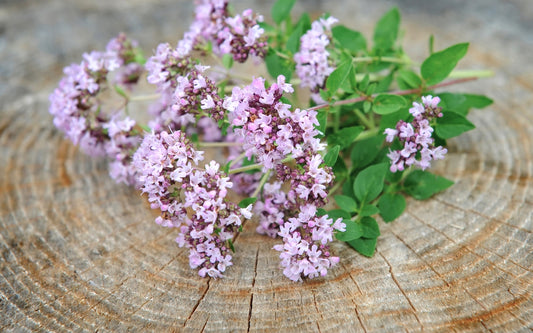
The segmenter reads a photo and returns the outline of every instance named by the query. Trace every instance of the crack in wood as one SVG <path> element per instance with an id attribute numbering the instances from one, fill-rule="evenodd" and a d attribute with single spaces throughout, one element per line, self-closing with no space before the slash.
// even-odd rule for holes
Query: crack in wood
<path id="1" fill-rule="evenodd" d="M 187 323 L 191 318 L 200 304 L 207 294 L 209 290 L 210 287 L 211 277 L 207 277 L 207 284 L 206 288 L 201 296 L 193 308 L 191 312 L 185 321 L 183 325 L 183 327 L 186 327 Z"/>
<path id="2" fill-rule="evenodd" d="M 313 298 L 314 305 L 317 312 L 320 316 L 321 320 L 324 320 L 323 316 L 319 309 L 316 299 L 316 296 L 314 290 L 311 290 L 311 291 Z M 319 332 L 321 332 L 320 325 L 319 326 L 319 321 L 316 321 L 316 324 Z"/>
<path id="3" fill-rule="evenodd" d="M 396 278 L 392 270 L 392 266 L 390 263 L 382 253 L 378 252 L 375 252 L 380 255 L 388 266 L 389 268 L 389 273 L 392 279 L 399 289 L 407 301 L 411 308 L 414 315 L 422 330 L 424 330 L 424 327 L 417 314 L 417 311 L 410 299 L 407 295 L 406 293 L 401 286 L 399 282 Z"/>
<path id="4" fill-rule="evenodd" d="M 414 254 L 428 267 L 444 282 L 447 287 L 451 287 L 450 283 L 437 271 L 436 271 L 434 267 L 430 264 L 421 256 L 406 242 L 398 235 L 395 233 L 391 231 L 392 234 L 402 243 Z"/>
<path id="5" fill-rule="evenodd" d="M 209 318 L 209 316 L 208 316 L 201 330 L 202 333 L 204 332 L 208 322 Z"/>
<path id="6" fill-rule="evenodd" d="M 487 327 L 483 321 L 484 320 L 480 320 L 479 322 L 485 329 L 486 330 L 489 332 L 493 333 L 493 331 Z"/>
<path id="7" fill-rule="evenodd" d="M 255 262 L 254 269 L 254 275 L 252 281 L 251 289 L 250 293 L 251 293 L 249 306 L 248 319 L 248 323 L 247 332 L 249 332 L 251 327 L 251 319 L 253 307 L 254 289 L 257 274 L 257 270 L 259 251 L 259 247 L 257 247 L 256 252 Z"/>
<path id="8" fill-rule="evenodd" d="M 141 304 L 138 308 L 131 312 L 131 315 L 133 315 L 139 311 L 147 304 L 155 298 L 153 297 L 150 298 L 150 299 Z M 165 264 L 160 267 L 157 271 L 156 274 L 160 272 L 174 261 L 177 257 L 175 256 Z M 164 291 L 158 295 L 161 296 L 165 294 L 166 292 L 167 291 Z M 145 272 L 148 273 L 150 272 Z"/>
<path id="9" fill-rule="evenodd" d="M 357 304 L 353 298 L 351 298 L 352 304 L 353 302 L 355 312 L 358 320 L 364 332 L 367 333 L 367 330 L 365 326 L 359 313 Z M 349 276 L 352 281 L 356 287 L 362 297 L 363 294 L 362 291 L 359 286 L 357 282 L 351 273 L 349 273 Z M 341 264 L 344 269 L 348 272 L 351 272 L 346 268 L 345 264 Z"/>

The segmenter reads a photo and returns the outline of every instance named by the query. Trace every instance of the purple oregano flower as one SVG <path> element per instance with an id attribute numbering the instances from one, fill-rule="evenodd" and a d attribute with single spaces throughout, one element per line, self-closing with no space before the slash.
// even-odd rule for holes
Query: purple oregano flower
<path id="1" fill-rule="evenodd" d="M 390 128 L 385 129 L 386 141 L 391 143 L 396 137 L 403 145 L 403 149 L 391 151 L 387 155 L 391 161 L 390 172 L 402 171 L 407 167 L 414 165 L 420 167 L 423 171 L 430 166 L 430 161 L 433 160 L 443 159 L 448 150 L 440 146 L 435 147 L 432 135 L 433 129 L 430 125 L 431 121 L 442 116 L 442 108 L 437 106 L 440 101 L 440 97 L 427 96 L 422 98 L 422 104 L 413 101 L 413 107 L 408 110 L 415 119 L 410 123 L 400 120 L 394 129 Z"/>

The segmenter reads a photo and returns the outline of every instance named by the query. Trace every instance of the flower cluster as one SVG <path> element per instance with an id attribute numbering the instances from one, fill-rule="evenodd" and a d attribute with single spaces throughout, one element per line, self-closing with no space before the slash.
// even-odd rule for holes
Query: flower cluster
<path id="1" fill-rule="evenodd" d="M 75 144 L 79 144 L 86 153 L 92 156 L 103 156 L 105 152 L 104 145 L 108 139 L 103 130 L 103 126 L 108 120 L 106 116 L 98 112 L 100 105 L 95 97 L 105 86 L 108 72 L 118 68 L 118 61 L 107 54 L 96 52 L 84 55 L 84 60 L 79 64 L 72 64 L 64 69 L 65 75 L 59 83 L 59 87 L 50 95 L 50 106 L 49 111 L 54 117 L 54 125 L 65 133 L 68 138 Z"/>
<path id="2" fill-rule="evenodd" d="M 107 131 L 107 134 L 110 139 L 108 143 L 105 147 L 106 154 L 110 161 L 109 170 L 110 168 L 110 176 L 118 183 L 123 183 L 129 185 L 137 185 L 137 171 L 132 162 L 133 155 L 140 144 L 141 138 L 138 132 L 134 127 L 136 123 L 134 120 L 128 117 L 121 119 L 117 116 L 113 116 L 107 123 L 103 124 L 103 128 Z"/>
<path id="3" fill-rule="evenodd" d="M 115 82 L 129 88 L 138 82 L 141 76 L 144 72 L 144 66 L 137 62 L 137 57 L 140 53 L 137 41 L 127 38 L 125 34 L 121 33 L 109 42 L 106 48 L 107 52 L 115 54 L 120 67 L 115 74 Z"/>
<path id="4" fill-rule="evenodd" d="M 224 106 L 229 112 L 228 116 L 231 123 L 235 127 L 234 131 L 236 136 L 242 141 L 244 150 L 248 158 L 255 156 L 257 162 L 263 165 L 265 169 L 273 169 L 286 157 L 290 155 L 294 158 L 302 157 L 306 150 L 319 151 L 325 148 L 315 136 L 320 133 L 314 128 L 318 124 L 315 111 L 300 110 L 290 111 L 290 105 L 280 102 L 284 92 L 293 93 L 292 85 L 286 83 L 283 75 L 277 77 L 277 83 L 273 83 L 267 90 L 264 78 L 257 78 L 249 85 L 243 88 L 235 87 L 231 95 L 224 100 Z"/>
<path id="5" fill-rule="evenodd" d="M 328 59 L 329 53 L 326 49 L 330 42 L 330 38 L 328 34 L 331 30 L 331 26 L 339 20 L 329 16 L 327 19 L 320 18 L 312 23 L 312 28 L 301 37 L 300 42 L 300 50 L 293 56 L 296 63 L 296 72 L 301 81 L 301 87 L 309 87 L 312 94 L 311 96 L 316 103 L 324 103 L 323 99 L 319 96 L 319 90 L 324 87 L 326 79 L 334 69 L 331 65 Z"/>
<path id="6" fill-rule="evenodd" d="M 265 57 L 267 48 L 266 37 L 263 36 L 264 31 L 257 23 L 263 21 L 262 16 L 255 15 L 251 9 L 244 10 L 241 15 L 231 16 L 228 11 L 228 4 L 226 0 L 202 0 L 197 4 L 196 11 L 196 19 L 192 24 L 184 39 L 187 45 L 197 45 L 202 37 L 205 41 L 213 43 L 214 51 L 218 55 L 228 54 L 232 54 L 234 60 L 240 62 L 245 62 L 250 55 L 254 55 L 260 57 Z"/>
<path id="7" fill-rule="evenodd" d="M 136 42 L 121 34 L 108 43 L 105 51 L 84 54 L 81 63 L 66 67 L 58 87 L 49 97 L 55 126 L 90 156 L 105 156 L 110 162 L 110 175 L 116 182 L 133 185 L 146 194 L 151 207 L 161 212 L 154 222 L 164 227 L 175 228 L 177 245 L 188 248 L 190 265 L 202 277 L 221 278 L 232 263 L 235 239 L 243 229 L 243 223 L 252 217 L 252 206 L 258 221 L 257 232 L 284 241 L 276 245 L 284 275 L 294 281 L 323 276 L 340 260 L 329 251 L 335 235 L 366 256 L 373 256 L 380 231 L 374 215 L 379 214 L 387 223 L 397 218 L 405 208 L 398 196 L 409 194 L 419 198 L 426 198 L 448 187 L 452 183 L 420 171 L 396 178 L 390 175 L 413 165 L 425 170 L 433 160 L 442 159 L 448 151 L 442 146 L 436 146 L 433 131 L 449 138 L 474 127 L 460 114 L 443 118 L 439 97 L 425 96 L 409 110 L 411 122 L 404 121 L 404 112 L 394 112 L 421 93 L 465 80 L 438 83 L 449 74 L 437 67 L 445 60 L 458 60 L 466 53 L 467 42 L 431 55 L 419 80 L 409 80 L 409 90 L 376 93 L 374 87 L 388 87 L 390 78 L 404 79 L 397 72 L 413 66 L 396 42 L 396 29 L 389 31 L 388 17 L 398 17 L 395 9 L 385 15 L 376 28 L 385 43 L 374 43 L 373 49 L 366 49 L 366 43 L 359 43 L 356 53 L 349 43 L 357 34 L 348 28 L 332 29 L 337 20 L 332 17 L 318 19 L 306 32 L 307 16 L 294 25 L 288 15 L 294 1 L 277 0 L 272 11 L 273 25 L 262 22 L 263 18 L 249 9 L 233 16 L 227 0 L 196 0 L 195 20 L 175 47 L 163 42 L 146 62 Z M 237 86 L 237 82 L 249 81 L 231 70 L 233 62 L 244 62 L 250 57 L 265 58 L 268 49 L 270 56 L 263 60 L 274 82 L 257 76 L 246 86 Z M 148 109 L 151 118 L 146 129 L 124 114 L 130 102 L 156 100 Z M 291 106 L 288 101 L 298 102 L 292 85 L 285 80 L 295 72 L 317 106 Z M 130 97 L 130 93 L 144 75 L 157 94 Z M 454 102 L 464 110 L 472 106 L 489 105 L 491 100 L 464 95 L 464 102 Z M 196 148 L 215 149 L 214 156 L 227 158 L 226 163 L 204 162 L 204 152 Z M 207 55 L 218 57 L 225 70 L 203 66 Z M 398 124 L 384 132 L 392 148 L 382 147 L 382 121 Z M 326 211 L 328 196 L 334 193 L 338 209 Z M 103 103 L 113 90 L 122 103 Z M 230 200 L 231 192 L 247 197 L 237 205 Z M 388 171 L 381 162 L 386 153 L 392 162 Z M 320 140 L 325 135 L 332 148 L 325 152 L 327 145 Z M 335 92 L 323 91 L 327 88 L 342 87 Z M 340 59 L 345 65 L 334 68 Z"/>
<path id="8" fill-rule="evenodd" d="M 330 255 L 328 243 L 333 241 L 333 237 L 334 231 L 345 231 L 345 225 L 340 218 L 334 222 L 326 216 L 317 217 L 316 206 L 310 204 L 302 206 L 297 217 L 289 218 L 280 228 L 279 235 L 283 238 L 284 244 L 274 245 L 274 249 L 280 252 L 281 264 L 284 268 L 283 274 L 293 281 L 299 281 L 304 276 L 310 278 L 326 275 L 328 269 L 339 262 L 339 258 Z"/>
<path id="9" fill-rule="evenodd" d="M 430 167 L 430 160 L 443 159 L 448 150 L 440 146 L 435 147 L 432 135 L 433 129 L 430 124 L 432 120 L 442 116 L 441 108 L 437 106 L 440 101 L 439 97 L 428 96 L 422 98 L 422 104 L 413 101 L 413 107 L 408 110 L 414 118 L 410 123 L 400 120 L 394 129 L 388 128 L 385 131 L 387 142 L 392 142 L 396 137 L 403 145 L 403 149 L 391 151 L 387 155 L 391 161 L 390 172 L 402 171 L 407 167 L 414 165 L 419 167 L 423 170 Z"/>
<path id="10" fill-rule="evenodd" d="M 317 230 L 323 227 L 323 223 L 317 223 L 313 214 L 302 214 L 286 222 L 280 220 L 282 214 L 286 220 L 289 215 L 279 213 L 288 211 L 299 212 L 304 206 L 308 213 L 326 204 L 327 190 L 333 179 L 332 169 L 324 166 L 323 160 L 319 152 L 325 148 L 316 137 L 319 133 L 315 126 L 317 126 L 316 111 L 298 109 L 290 111 L 290 105 L 281 102 L 282 94 L 294 92 L 292 86 L 286 83 L 284 78 L 281 74 L 270 87 L 266 89 L 264 80 L 260 78 L 254 79 L 251 84 L 243 88 L 234 88 L 231 96 L 225 99 L 224 105 L 229 112 L 229 119 L 235 127 L 234 132 L 242 142 L 246 156 L 250 158 L 254 156 L 265 170 L 275 169 L 278 179 L 290 182 L 290 189 L 286 196 L 280 195 L 273 197 L 272 189 L 279 190 L 280 185 L 275 183 L 269 187 L 265 195 L 266 201 L 258 207 L 261 218 L 259 230 L 271 236 L 277 234 L 283 237 L 287 247 L 275 247 L 281 252 L 282 264 L 286 269 L 285 274 L 292 279 L 299 279 L 303 276 L 315 277 L 317 272 L 322 273 L 336 261 L 332 259 L 328 265 L 323 264 L 329 257 L 326 244 L 331 241 L 331 237 L 322 239 L 300 237 L 308 232 L 315 234 L 322 233 Z M 295 161 L 296 167 L 287 166 L 284 161 L 288 156 Z M 292 246 L 298 240 L 303 251 L 294 252 Z M 283 232 L 277 229 L 290 222 L 292 227 Z M 314 249 L 312 254 L 307 252 L 307 248 Z M 339 229 L 342 223 L 338 222 L 335 227 Z M 332 220 L 319 220 L 325 223 Z"/>
<path id="11" fill-rule="evenodd" d="M 183 132 L 175 131 L 170 134 L 166 132 L 147 134 L 133 158 L 134 164 L 139 173 L 139 180 L 141 190 L 148 195 L 152 208 L 159 208 L 162 213 L 155 221 L 162 226 L 179 228 L 180 233 L 176 240 L 180 247 L 186 246 L 190 251 L 190 267 L 199 269 L 200 276 L 221 277 L 227 266 L 232 264 L 230 255 L 231 241 L 240 228 L 243 218 L 251 218 L 251 207 L 241 208 L 225 199 L 232 182 L 219 170 L 219 165 L 213 160 L 202 169 L 198 167 L 199 161 L 203 160 L 203 152 L 195 150 Z M 193 213 L 188 215 L 188 209 Z"/>
<path id="12" fill-rule="evenodd" d="M 110 41 L 105 52 L 94 51 L 83 56 L 84 60 L 79 64 L 72 64 L 64 69 L 65 75 L 60 82 L 58 87 L 50 96 L 51 103 L 49 111 L 54 117 L 54 125 L 64 132 L 69 139 L 75 144 L 79 144 L 84 152 L 92 156 L 106 156 L 111 158 L 110 174 L 118 182 L 129 184 L 135 184 L 135 172 L 131 165 L 131 158 L 140 140 L 138 133 L 134 128 L 136 122 L 129 118 L 121 119 L 118 114 L 120 110 L 112 116 L 102 110 L 103 106 L 96 97 L 109 86 L 108 77 L 110 73 L 114 71 L 118 73 L 117 78 L 119 83 L 128 85 L 136 82 L 143 69 L 137 65 L 128 67 L 132 62 L 136 54 L 134 49 L 136 42 L 128 39 L 122 34 Z M 131 73 L 128 68 L 135 68 L 134 73 L 136 77 L 125 77 L 122 73 Z"/>
<path id="13" fill-rule="evenodd" d="M 194 65 L 189 71 L 181 75 L 175 77 L 175 89 L 170 96 L 170 100 L 166 101 L 167 107 L 159 109 L 154 120 L 150 121 L 150 126 L 156 131 L 180 129 L 196 122 L 195 118 L 200 112 L 216 121 L 223 119 L 225 112 L 222 106 L 223 102 L 222 98 L 218 94 L 218 90 L 214 82 L 203 73 L 210 67 L 198 65 Z M 204 126 L 210 126 L 209 121 Z"/>
<path id="14" fill-rule="evenodd" d="M 286 194 L 282 189 L 282 182 L 276 181 L 274 182 L 265 184 L 262 193 L 262 201 L 258 201 L 254 207 L 254 211 L 259 217 L 259 224 L 256 230 L 259 234 L 263 234 L 273 238 L 277 236 L 281 226 L 283 225 L 286 216 L 291 216 L 291 209 L 295 204 L 289 201 Z"/>

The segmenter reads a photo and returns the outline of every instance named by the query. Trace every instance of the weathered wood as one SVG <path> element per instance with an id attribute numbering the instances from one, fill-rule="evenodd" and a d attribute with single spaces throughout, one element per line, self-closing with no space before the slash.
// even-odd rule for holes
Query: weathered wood
<path id="1" fill-rule="evenodd" d="M 451 141 L 450 154 L 444 162 L 436 165 L 437 172 L 457 181 L 450 190 L 425 202 L 409 201 L 406 213 L 396 222 L 383 226 L 376 256 L 366 259 L 340 243 L 333 246 L 342 263 L 325 278 L 294 284 L 281 275 L 273 240 L 255 234 L 251 223 L 235 244 L 238 251 L 226 278 L 217 280 L 199 278 L 188 266 L 187 253 L 173 242 L 176 233 L 153 224 L 154 214 L 134 190 L 113 184 L 107 175 L 105 163 L 84 156 L 54 129 L 48 111 L 47 96 L 57 83 L 64 65 L 79 60 L 82 52 L 104 46 L 105 42 L 119 31 L 126 31 L 150 51 L 162 40 L 176 41 L 185 27 L 192 9 L 191 1 L 75 1 L 0 1 L 0 215 L 0 332 L 9 331 L 245 331 L 455 331 L 527 331 L 533 327 L 532 273 L 533 259 L 533 189 L 532 182 L 533 162 L 533 68 L 530 57 L 533 52 L 532 6 L 528 0 L 451 2 L 397 1 L 404 16 L 405 44 L 416 60 L 423 60 L 428 34 L 435 34 L 437 49 L 466 40 L 473 42 L 462 68 L 492 68 L 497 72 L 494 78 L 470 84 L 465 89 L 490 95 L 496 103 L 486 110 L 473 112 L 470 118 L 479 128 Z M 389 7 L 389 1 L 316 1 L 301 1 L 296 10 L 312 5 L 316 12 L 329 11 L 348 25 L 370 35 L 373 23 Z M 239 1 L 236 8 L 255 7 L 267 15 L 269 3 Z"/>

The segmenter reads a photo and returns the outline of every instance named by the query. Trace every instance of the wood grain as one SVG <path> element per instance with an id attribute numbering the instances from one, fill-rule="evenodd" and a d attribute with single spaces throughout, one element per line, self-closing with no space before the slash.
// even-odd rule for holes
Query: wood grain
<path id="1" fill-rule="evenodd" d="M 425 202 L 408 201 L 408 210 L 394 223 L 383 225 L 376 255 L 368 260 L 342 244 L 333 245 L 342 262 L 327 277 L 294 284 L 282 276 L 275 251 L 271 250 L 276 241 L 254 234 L 255 225 L 249 224 L 236 243 L 236 258 L 225 279 L 201 279 L 188 265 L 187 253 L 173 242 L 176 233 L 153 224 L 154 215 L 137 191 L 114 184 L 108 176 L 105 163 L 83 155 L 53 127 L 46 98 L 60 78 L 62 66 L 80 59 L 81 53 L 92 48 L 102 48 L 107 40 L 121 30 L 138 39 L 148 52 L 162 40 L 176 41 L 185 28 L 192 7 L 189 1 L 80 1 L 68 4 L 58 0 L 0 2 L 0 161 L 0 332 L 42 331 L 202 331 L 209 332 L 274 331 L 317 332 L 480 331 L 501 332 L 530 331 L 533 327 L 533 200 L 533 94 L 533 70 L 529 56 L 533 51 L 532 7 L 528 0 L 454 2 L 396 1 L 403 14 L 404 45 L 415 45 L 407 51 L 418 61 L 423 60 L 428 34 L 436 35 L 437 49 L 466 40 L 472 42 L 468 57 L 459 65 L 465 68 L 493 68 L 496 77 L 455 88 L 490 95 L 496 102 L 486 110 L 472 112 L 469 118 L 478 128 L 451 142 L 449 158 L 434 167 L 436 172 L 457 181 L 453 188 Z M 315 14 L 327 10 L 351 27 L 370 35 L 373 24 L 390 5 L 391 1 L 316 1 L 300 1 L 295 10 L 311 9 Z M 236 2 L 236 8 L 255 7 L 268 14 L 270 2 Z"/>

